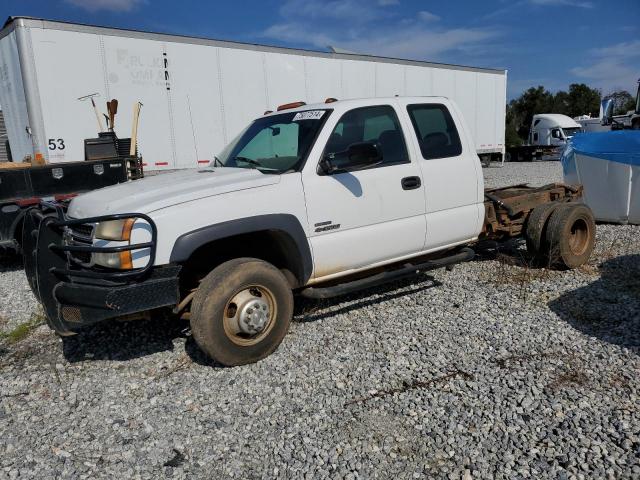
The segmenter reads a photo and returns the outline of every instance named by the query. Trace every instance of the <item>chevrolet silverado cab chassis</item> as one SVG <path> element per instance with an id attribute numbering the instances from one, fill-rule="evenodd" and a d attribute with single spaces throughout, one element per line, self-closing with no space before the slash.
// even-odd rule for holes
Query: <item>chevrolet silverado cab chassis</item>
<path id="1" fill-rule="evenodd" d="M 275 351 L 285 335 L 292 317 L 294 292 L 314 299 L 335 296 L 411 274 L 472 259 L 474 253 L 468 246 L 483 238 L 500 239 L 524 234 L 533 257 L 549 265 L 572 268 L 587 261 L 593 248 L 595 227 L 590 210 L 579 202 L 582 187 L 556 184 L 538 188 L 519 186 L 484 191 L 482 168 L 464 121 L 455 103 L 443 97 L 397 97 L 326 102 L 314 105 L 288 104 L 253 121 L 206 168 L 161 175 L 98 190 L 74 198 L 69 205 L 45 204 L 28 212 L 24 229 L 25 269 L 32 289 L 43 306 L 51 328 L 66 336 L 94 323 L 167 307 L 190 321 L 193 338 L 204 352 L 225 366 L 255 362 Z"/>

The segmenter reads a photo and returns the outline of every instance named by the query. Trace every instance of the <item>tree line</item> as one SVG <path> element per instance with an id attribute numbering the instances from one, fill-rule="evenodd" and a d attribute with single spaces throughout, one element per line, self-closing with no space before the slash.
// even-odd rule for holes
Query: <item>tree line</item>
<path id="1" fill-rule="evenodd" d="M 507 104 L 505 140 L 507 145 L 518 145 L 526 142 L 531 124 L 533 115 L 541 113 L 555 113 L 564 114 L 572 118 L 583 115 L 598 116 L 602 94 L 600 90 L 592 88 L 585 84 L 571 84 L 568 91 L 560 91 L 553 93 L 541 86 L 530 88 L 517 98 L 512 100 Z M 624 114 L 628 111 L 635 109 L 635 98 L 627 91 L 621 90 L 612 92 L 604 97 L 614 99 L 614 115 Z"/>

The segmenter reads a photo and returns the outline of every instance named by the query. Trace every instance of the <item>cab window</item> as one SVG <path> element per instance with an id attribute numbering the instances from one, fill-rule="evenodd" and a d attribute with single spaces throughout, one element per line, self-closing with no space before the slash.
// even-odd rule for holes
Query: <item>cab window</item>
<path id="1" fill-rule="evenodd" d="M 435 159 L 459 156 L 462 152 L 462 148 L 459 136 L 454 122 L 447 108 L 441 104 L 418 104 L 414 105 L 409 105 L 407 109 L 417 136 L 423 158 L 426 159 Z"/>
<path id="2" fill-rule="evenodd" d="M 342 116 L 333 130 L 325 148 L 323 156 L 338 157 L 346 155 L 347 150 L 350 145 L 355 143 L 370 142 L 376 144 L 382 155 L 382 162 L 373 168 L 409 162 L 409 159 L 403 134 L 398 119 L 394 110 L 391 106 L 385 105 L 383 106 L 365 107 L 352 110 Z"/>
<path id="3" fill-rule="evenodd" d="M 295 157 L 298 151 L 299 125 L 292 123 L 287 124 L 277 124 L 267 127 L 256 134 L 239 153 L 240 156 L 247 157 L 253 159 L 264 157 L 268 158 L 283 157 Z"/>
<path id="4" fill-rule="evenodd" d="M 299 169 L 303 165 L 307 155 L 331 110 L 319 110 L 297 111 L 265 116 L 256 120 L 225 148 L 216 160 L 226 167 L 245 168 L 253 168 L 265 173 L 273 173 L 280 174 Z"/>

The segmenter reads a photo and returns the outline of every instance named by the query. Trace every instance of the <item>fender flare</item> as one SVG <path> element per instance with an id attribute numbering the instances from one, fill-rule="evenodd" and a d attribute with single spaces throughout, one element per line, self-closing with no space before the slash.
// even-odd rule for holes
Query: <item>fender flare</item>
<path id="1" fill-rule="evenodd" d="M 170 263 L 180 263 L 186 261 L 199 248 L 211 242 L 238 235 L 256 232 L 274 231 L 284 233 L 292 242 L 298 252 L 301 265 L 298 272 L 293 272 L 303 285 L 307 282 L 311 275 L 313 268 L 312 256 L 308 240 L 304 230 L 296 216 L 289 214 L 266 214 L 236 219 L 207 226 L 182 234 L 175 242 L 170 256 Z"/>

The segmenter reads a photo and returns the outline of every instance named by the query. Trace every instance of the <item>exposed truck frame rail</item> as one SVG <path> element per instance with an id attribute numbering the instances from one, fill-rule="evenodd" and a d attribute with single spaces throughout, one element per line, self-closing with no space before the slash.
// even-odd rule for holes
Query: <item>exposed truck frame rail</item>
<path id="1" fill-rule="evenodd" d="M 521 235 L 530 213 L 537 207 L 550 202 L 570 202 L 578 200 L 582 196 L 583 186 L 575 186 L 558 183 L 554 183 L 539 187 L 530 187 L 526 184 L 484 190 L 486 199 L 485 206 L 485 222 L 482 237 L 489 239 L 502 239 L 506 237 L 513 237 Z"/>
<path id="2" fill-rule="evenodd" d="M 575 268 L 587 262 L 595 244 L 595 222 L 591 210 L 580 202 L 583 190 L 582 185 L 568 185 L 560 183 L 554 183 L 539 187 L 530 187 L 526 185 L 519 185 L 485 190 L 485 220 L 479 239 L 498 240 L 520 236 L 525 238 L 528 250 L 534 261 L 545 266 L 559 268 Z"/>

